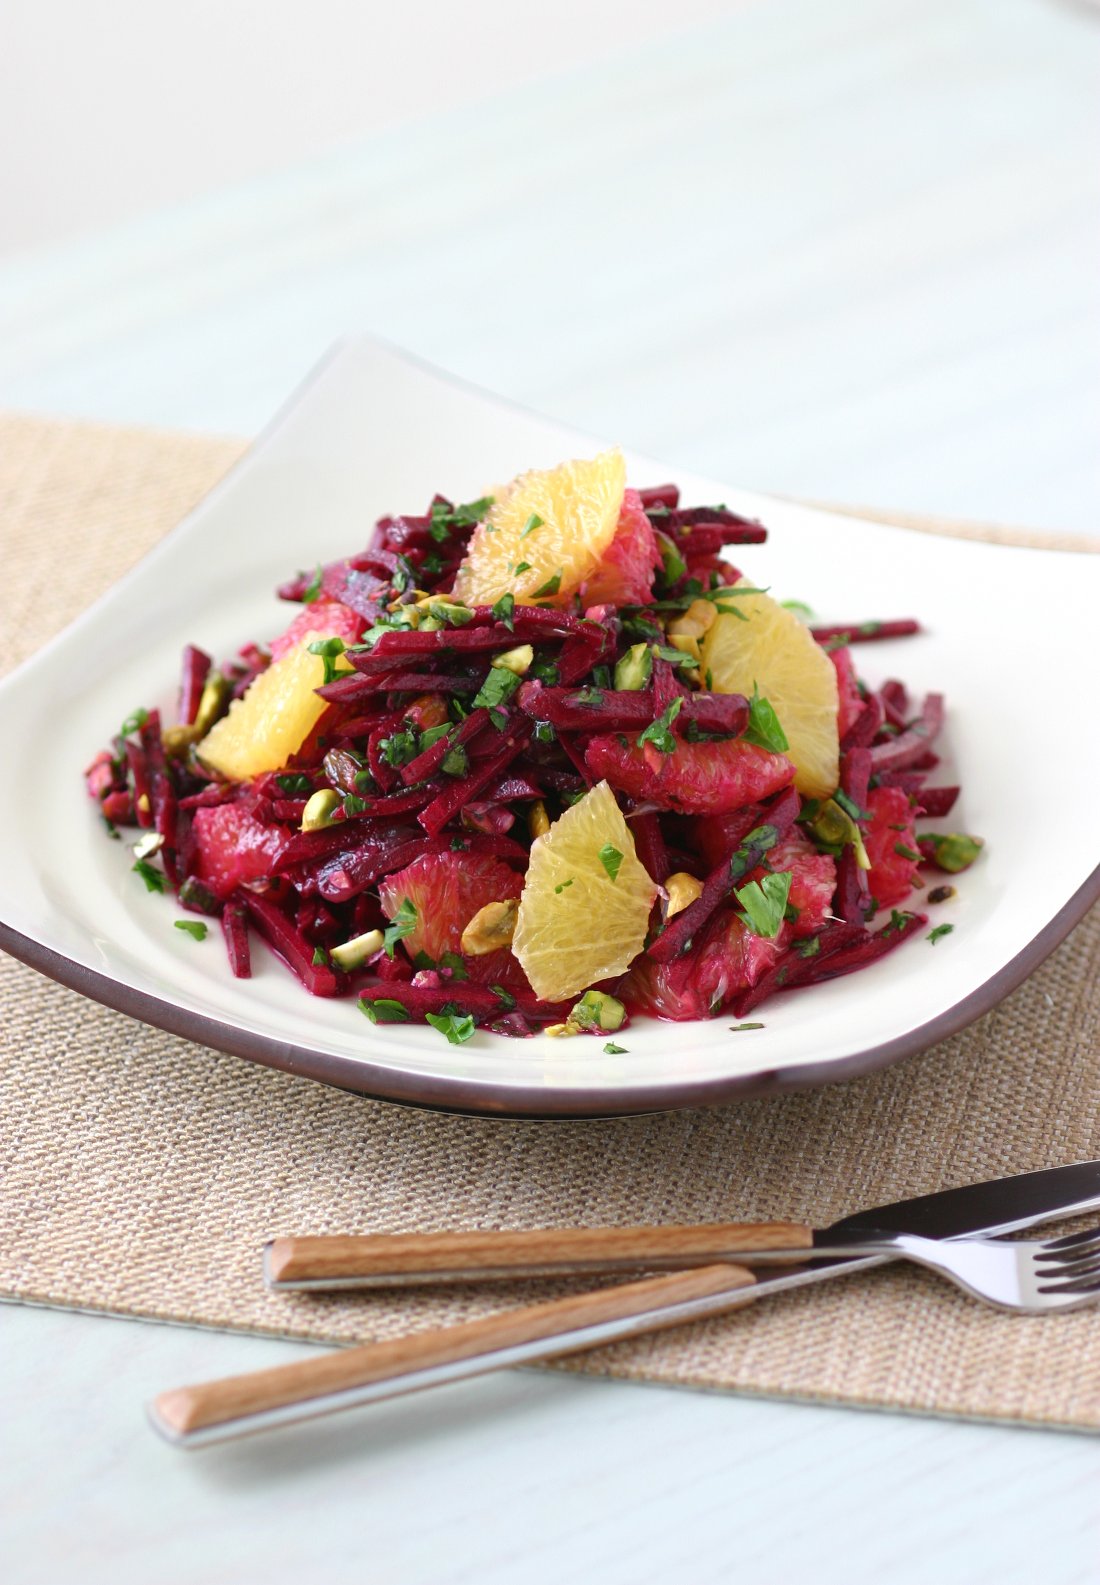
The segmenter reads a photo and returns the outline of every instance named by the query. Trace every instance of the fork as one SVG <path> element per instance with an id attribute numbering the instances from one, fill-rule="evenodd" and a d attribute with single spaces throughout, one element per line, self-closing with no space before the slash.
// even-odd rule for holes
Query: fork
<path id="1" fill-rule="evenodd" d="M 808 1284 L 837 1269 L 821 1262 L 761 1278 L 735 1264 L 710 1265 L 567 1297 L 397 1339 L 329 1353 L 312 1360 L 173 1390 L 159 1396 L 148 1408 L 152 1424 L 167 1440 L 182 1446 L 198 1446 L 506 1368 L 591 1348 L 648 1332 L 726 1313 L 764 1294 Z M 1100 1228 L 1041 1242 L 958 1239 L 942 1242 L 903 1234 L 882 1239 L 880 1258 L 907 1258 L 940 1273 L 977 1297 L 1005 1309 L 1035 1314 L 1076 1308 L 1100 1298 Z"/>

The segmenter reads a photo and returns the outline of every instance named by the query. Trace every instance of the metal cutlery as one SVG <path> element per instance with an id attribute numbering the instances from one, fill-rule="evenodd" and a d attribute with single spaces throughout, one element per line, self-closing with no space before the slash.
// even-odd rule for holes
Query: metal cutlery
<path id="1" fill-rule="evenodd" d="M 873 1234 L 890 1239 L 890 1253 L 818 1260 L 761 1277 L 726 1261 L 584 1293 L 386 1342 L 333 1352 L 317 1359 L 180 1389 L 162 1395 L 149 1407 L 152 1424 L 172 1443 L 194 1447 L 515 1365 L 572 1352 L 732 1310 L 760 1296 L 870 1267 L 890 1258 L 938 1257 L 938 1269 L 945 1269 L 941 1247 L 925 1248 L 933 1239 L 956 1240 L 978 1232 L 1005 1232 L 1100 1207 L 1100 1162 L 1088 1162 L 962 1188 L 858 1214 L 802 1244 L 802 1254 L 824 1247 L 817 1238 Z M 1093 1234 L 1049 1241 L 1039 1246 L 1005 1244 L 982 1269 L 956 1262 L 952 1277 L 976 1293 L 984 1279 L 999 1296 L 991 1302 L 1011 1304 L 1013 1292 L 1048 1309 L 1090 1302 L 1100 1291 L 1100 1238 Z"/>

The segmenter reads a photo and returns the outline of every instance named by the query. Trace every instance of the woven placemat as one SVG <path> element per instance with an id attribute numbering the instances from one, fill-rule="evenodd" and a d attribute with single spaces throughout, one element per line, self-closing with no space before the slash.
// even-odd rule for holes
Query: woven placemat
<path id="1" fill-rule="evenodd" d="M 970 1180 L 1100 1155 L 1100 913 L 1095 911 L 1031 979 L 988 1017 L 919 1058 L 855 1082 L 716 1110 L 587 1123 L 504 1123 L 421 1113 L 360 1099 L 195 1046 L 90 1003 L 7 958 L 0 959 L 0 1291 L 9 1298 L 336 1343 L 384 1336 L 498 1307 L 521 1296 L 464 1289 L 433 1296 L 319 1298 L 269 1295 L 259 1281 L 259 1247 L 275 1233 L 786 1217 L 823 1223 L 855 1208 Z M 567 1368 L 682 1385 L 1093 1429 L 1100 1428 L 1100 1309 L 1042 1320 L 998 1315 L 917 1270 L 896 1267 L 781 1297 L 736 1315 L 589 1354 Z M 4 614 L 0 663 L 8 667 L 72 618 L 182 516 L 241 452 L 239 443 L 12 417 L 0 420 L 0 521 L 9 603 Z M 523 1298 L 560 1290 L 531 1283 Z M 960 530 L 996 540 L 995 529 Z"/>

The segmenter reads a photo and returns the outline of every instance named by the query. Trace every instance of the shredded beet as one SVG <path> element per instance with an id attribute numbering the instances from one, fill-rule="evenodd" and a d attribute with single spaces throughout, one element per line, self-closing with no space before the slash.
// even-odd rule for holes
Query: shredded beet
<path id="1" fill-rule="evenodd" d="M 913 619 L 896 619 L 848 624 L 839 624 L 823 626 L 816 625 L 811 628 L 814 638 L 820 643 L 826 644 L 838 642 L 848 644 L 879 641 L 888 639 L 915 635 L 921 631 L 919 623 Z"/>

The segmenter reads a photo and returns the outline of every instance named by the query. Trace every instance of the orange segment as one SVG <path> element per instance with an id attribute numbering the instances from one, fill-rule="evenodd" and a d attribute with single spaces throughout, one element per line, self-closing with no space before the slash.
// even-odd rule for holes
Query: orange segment
<path id="1" fill-rule="evenodd" d="M 228 712 L 197 745 L 196 752 L 203 763 L 230 780 L 241 781 L 282 768 L 305 741 L 327 706 L 314 690 L 324 683 L 324 661 L 308 651 L 308 643 L 330 635 L 309 631 L 293 649 L 258 675 L 241 699 L 233 702 Z"/>
<path id="2" fill-rule="evenodd" d="M 615 974 L 623 973 L 642 948 L 657 887 L 637 857 L 634 840 L 607 782 L 601 782 L 570 808 L 532 846 L 512 946 L 535 992 L 544 999 L 564 1000 Z"/>
<path id="3" fill-rule="evenodd" d="M 510 591 L 520 603 L 540 600 L 562 605 L 596 571 L 616 532 L 625 492 L 625 462 L 620 450 L 607 451 L 589 461 L 573 460 L 548 471 L 532 471 L 518 477 L 497 499 L 484 521 L 474 531 L 466 556 L 456 575 L 453 594 L 468 605 L 491 604 Z"/>
<path id="4" fill-rule="evenodd" d="M 763 592 L 729 599 L 741 616 L 720 613 L 702 639 L 702 667 L 714 691 L 752 696 L 755 687 L 773 706 L 789 742 L 787 757 L 796 767 L 795 786 L 804 797 L 826 797 L 836 789 L 839 773 L 838 699 L 837 673 L 828 655 L 815 641 L 811 632 L 796 615 Z M 744 577 L 734 587 L 754 587 Z"/>

